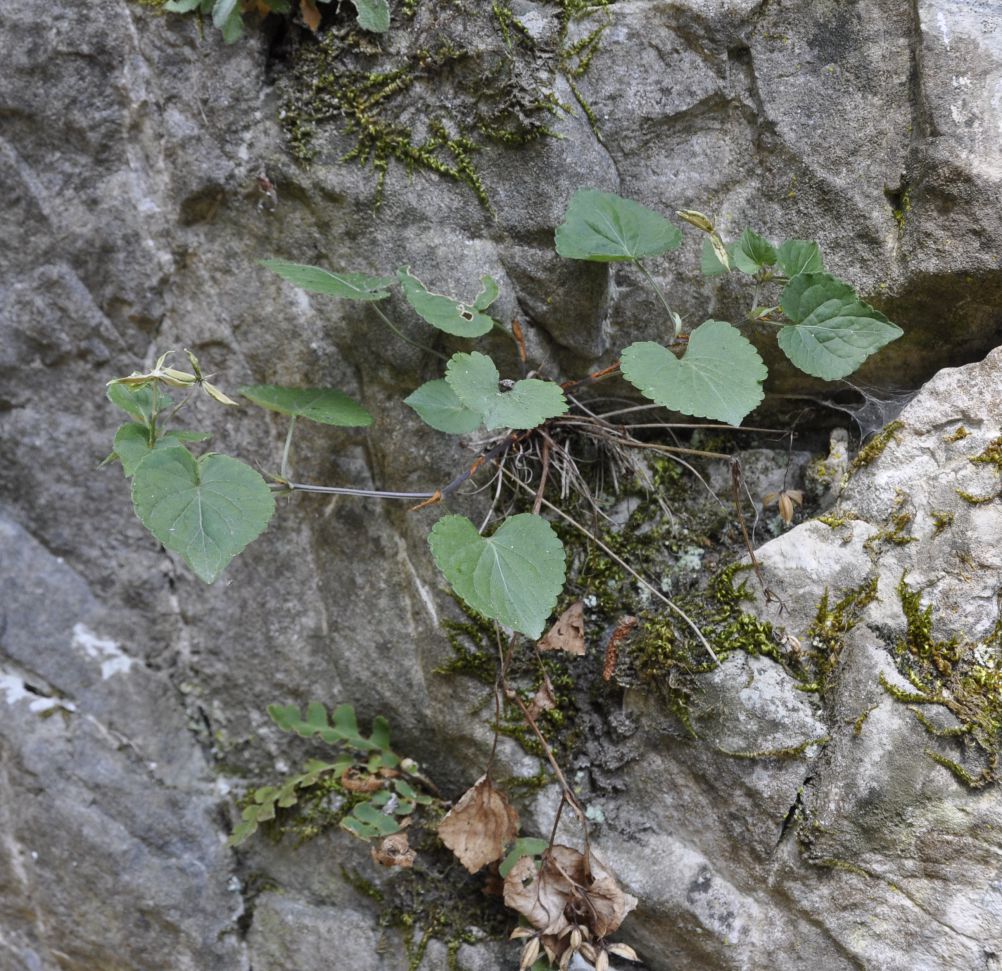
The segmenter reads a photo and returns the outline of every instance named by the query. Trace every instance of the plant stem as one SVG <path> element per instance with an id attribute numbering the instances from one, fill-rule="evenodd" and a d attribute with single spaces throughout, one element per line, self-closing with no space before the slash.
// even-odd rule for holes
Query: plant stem
<path id="1" fill-rule="evenodd" d="M 433 355 L 441 360 L 448 360 L 447 356 L 423 344 L 412 339 L 403 333 L 382 311 L 375 303 L 371 303 L 372 308 L 396 336 L 405 342 L 417 348 Z"/>
<path id="2" fill-rule="evenodd" d="M 283 479 L 289 479 L 289 450 L 292 446 L 292 434 L 296 429 L 296 417 L 294 414 L 289 420 L 289 432 L 285 437 L 285 448 L 282 449 L 282 469 L 281 474 Z"/>
<path id="3" fill-rule="evenodd" d="M 650 273 L 644 265 L 639 259 L 635 259 L 634 263 L 641 271 L 659 298 L 667 313 L 673 328 L 673 333 L 677 337 L 680 331 L 680 327 L 676 322 L 675 315 L 672 311 L 662 290 L 657 284 Z"/>

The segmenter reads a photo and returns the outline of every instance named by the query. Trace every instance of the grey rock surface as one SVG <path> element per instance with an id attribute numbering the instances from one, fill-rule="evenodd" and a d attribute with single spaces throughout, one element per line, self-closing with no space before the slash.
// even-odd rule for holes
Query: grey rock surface
<path id="1" fill-rule="evenodd" d="M 96 471 L 117 426 L 101 387 L 167 349 L 192 348 L 227 390 L 252 382 L 338 385 L 378 416 L 368 433 L 325 430 L 297 439 L 296 473 L 309 480 L 418 490 L 447 481 L 471 454 L 412 421 L 400 398 L 436 372 L 433 360 L 386 336 L 371 313 L 299 292 L 255 266 L 266 256 L 383 271 L 411 262 L 433 286 L 465 293 L 486 272 L 503 284 L 498 318 L 523 317 L 534 357 L 570 376 L 611 360 L 626 342 L 660 336 L 656 305 L 632 271 L 565 263 L 552 252 L 552 232 L 572 192 L 582 184 L 617 191 L 668 212 L 689 207 L 711 211 L 728 234 L 753 224 L 767 235 L 819 238 L 829 263 L 905 327 L 908 336 L 869 363 L 860 381 L 914 387 L 945 365 L 980 359 L 1002 331 L 1000 93 L 1002 41 L 992 4 L 970 0 L 831 2 L 616 2 L 588 72 L 568 79 L 552 50 L 533 65 L 563 104 L 577 105 L 570 81 L 594 111 L 601 142 L 580 108 L 546 117 L 557 134 L 516 150 L 489 145 L 475 155 L 496 220 L 465 186 L 391 162 L 379 210 L 372 169 L 336 162 L 355 143 L 336 124 L 318 132 L 312 168 L 293 161 L 278 116 L 289 76 L 261 34 L 225 47 L 212 29 L 123 0 L 92 6 L 58 0 L 36 19 L 14 0 L 1 0 L 0 170 L 6 195 L 0 252 L 0 687 L 6 717 L 0 730 L 0 964 L 13 970 L 310 967 L 302 938 L 377 940 L 372 910 L 344 881 L 336 858 L 312 861 L 316 874 L 297 885 L 288 849 L 225 850 L 234 790 L 273 777 L 300 757 L 263 714 L 269 702 L 352 701 L 364 718 L 386 712 L 399 742 L 453 795 L 480 774 L 490 734 L 467 714 L 482 698 L 476 684 L 434 673 L 451 656 L 439 624 L 451 609 L 424 545 L 435 510 L 416 514 L 344 500 L 291 502 L 254 548 L 209 589 L 163 552 L 132 517 L 127 486 L 113 468 Z M 606 804 L 605 855 L 644 904 L 625 926 L 652 968 L 859 967 L 996 968 L 1002 949 L 998 917 L 998 795 L 968 792 L 922 753 L 929 743 L 908 710 L 873 687 L 876 671 L 895 676 L 881 631 L 901 629 L 894 590 L 903 569 L 957 631 L 982 638 L 995 621 L 997 502 L 958 507 L 949 490 L 992 490 L 992 471 L 966 459 L 999 431 L 992 360 L 979 371 L 949 372 L 914 402 L 899 442 L 851 482 L 840 503 L 864 518 L 844 530 L 808 524 L 762 553 L 771 584 L 805 622 L 821 588 L 843 589 L 874 568 L 882 587 L 846 656 L 841 710 L 823 711 L 760 658 L 731 657 L 706 683 L 706 696 L 729 715 L 708 728 L 709 747 L 679 746 L 677 728 L 650 698 L 630 697 L 651 727 L 635 743 L 647 754 L 624 769 L 627 789 Z M 728 284 L 708 290 L 697 272 L 695 233 L 677 260 L 653 268 L 689 321 L 738 307 Z M 285 433 L 280 422 L 249 414 L 219 425 L 212 445 L 273 468 Z M 492 20 L 424 0 L 414 30 L 441 18 L 491 63 L 504 53 Z M 888 516 L 900 485 L 919 543 L 880 546 L 877 567 L 863 545 Z M 810 866 L 785 821 L 801 787 L 804 815 L 819 824 L 807 857 L 845 860 L 873 875 Z M 780 747 L 827 734 L 832 740 L 802 762 L 728 760 L 715 751 Z M 555 45 L 557 6 L 524 2 L 516 10 L 541 43 Z M 507 966 L 488 948 L 460 955 L 468 969 Z M 832 726 L 859 713 L 879 701 L 858 739 Z M 773 360 L 775 393 L 811 390 Z M 510 747 L 505 759 L 515 773 L 532 776 L 537 764 Z M 930 539 L 932 513 L 955 509 L 953 527 Z M 939 441 L 958 421 L 973 434 L 954 448 Z M 292 888 L 255 896 L 251 876 Z M 275 207 L 257 189 L 262 172 L 277 186 Z M 389 43 L 405 45 L 409 30 L 398 16 Z M 572 22 L 571 41 L 605 20 Z"/>

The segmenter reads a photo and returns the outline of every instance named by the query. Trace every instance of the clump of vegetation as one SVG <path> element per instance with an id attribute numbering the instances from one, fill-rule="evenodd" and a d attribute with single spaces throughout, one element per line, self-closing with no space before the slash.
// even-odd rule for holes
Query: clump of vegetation
<path id="1" fill-rule="evenodd" d="M 979 765 L 973 772 L 959 761 L 934 750 L 926 750 L 929 757 L 950 770 L 961 782 L 975 789 L 997 780 L 1000 749 L 1002 745 L 1002 620 L 984 640 L 973 643 L 956 635 L 945 639 L 935 637 L 932 605 L 922 606 L 921 592 L 911 590 L 902 574 L 897 590 L 906 624 L 905 636 L 896 644 L 895 655 L 898 668 L 912 686 L 911 690 L 892 685 L 881 676 L 882 687 L 896 700 L 911 705 L 917 718 L 930 734 L 942 739 L 953 739 L 961 745 L 966 755 Z M 921 709 L 927 706 L 941 709 L 953 716 L 954 724 L 944 726 L 925 715 Z"/>

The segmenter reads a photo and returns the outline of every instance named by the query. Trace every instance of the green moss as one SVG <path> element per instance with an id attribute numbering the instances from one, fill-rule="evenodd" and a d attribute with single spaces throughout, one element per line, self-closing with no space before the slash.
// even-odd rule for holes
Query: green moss
<path id="1" fill-rule="evenodd" d="M 893 210 L 893 216 L 897 224 L 899 233 L 903 233 L 906 225 L 907 215 L 911 210 L 910 192 L 906 188 L 900 198 L 900 205 Z"/>
<path id="2" fill-rule="evenodd" d="M 849 525 L 857 519 L 857 515 L 849 513 L 838 516 L 832 514 L 816 517 L 817 521 L 833 529 Z"/>
<path id="3" fill-rule="evenodd" d="M 865 724 L 869 716 L 879 705 L 872 705 L 863 710 L 853 723 L 853 732 L 856 737 L 861 735 Z"/>
<path id="4" fill-rule="evenodd" d="M 962 746 L 968 758 L 980 763 L 980 771 L 972 772 L 955 760 L 940 753 L 929 752 L 930 756 L 967 785 L 980 787 L 996 780 L 999 754 L 1002 743 L 1002 619 L 985 640 L 975 643 L 956 635 L 944 639 L 935 637 L 933 605 L 923 605 L 920 592 L 909 589 L 903 574 L 897 590 L 906 625 L 904 636 L 897 643 L 894 654 L 898 668 L 916 690 L 912 691 L 889 684 L 881 675 L 880 682 L 885 691 L 897 701 L 912 705 L 939 706 L 956 718 L 956 726 L 940 727 L 918 711 L 915 716 L 930 734 L 941 739 L 951 739 Z"/>
<path id="5" fill-rule="evenodd" d="M 796 745 L 783 748 L 741 752 L 727 750 L 718 747 L 716 751 L 733 758 L 754 760 L 765 759 L 793 759 L 802 757 L 811 746 L 819 746 L 827 744 L 831 740 L 829 736 L 820 736 L 822 737 L 808 739 Z"/>
<path id="6" fill-rule="evenodd" d="M 536 42 L 503 0 L 493 0 L 490 21 L 498 33 L 499 50 L 484 47 L 475 16 L 460 14 L 445 29 L 422 24 L 420 19 L 395 26 L 393 50 L 384 50 L 358 31 L 330 31 L 297 50 L 292 75 L 286 86 L 281 115 L 293 154 L 306 164 L 316 156 L 316 133 L 325 126 L 338 125 L 355 143 L 341 159 L 371 166 L 376 175 L 376 206 L 380 201 L 391 163 L 401 164 L 409 175 L 421 169 L 460 183 L 474 193 L 486 211 L 493 213 L 488 193 L 476 165 L 476 155 L 489 143 L 518 147 L 554 134 L 550 119 L 566 108 L 556 95 L 556 76 L 562 73 L 571 84 L 587 72 L 607 23 L 600 24 L 578 40 L 567 42 L 570 21 L 594 16 L 607 4 L 561 4 L 558 46 L 549 50 Z M 404 14 L 413 15 L 418 4 L 414 0 L 404 6 Z M 584 112 L 594 124 L 594 115 L 577 94 Z"/>
<path id="7" fill-rule="evenodd" d="M 899 439 L 897 433 L 905 427 L 901 421 L 895 420 L 874 436 L 867 444 L 862 447 L 850 465 L 849 471 L 852 473 L 870 465 L 877 460 L 890 443 Z"/>
<path id="8" fill-rule="evenodd" d="M 914 518 L 912 514 L 902 510 L 890 517 L 886 526 L 870 536 L 864 543 L 864 547 L 869 553 L 876 555 L 881 544 L 902 546 L 918 541 L 918 538 L 905 532 L 910 526 Z"/>
<path id="9" fill-rule="evenodd" d="M 969 432 L 962 424 L 952 433 L 944 437 L 944 442 L 951 443 L 955 443 L 961 441 L 969 436 Z"/>
<path id="10" fill-rule="evenodd" d="M 829 590 L 825 589 L 819 601 L 814 620 L 807 633 L 809 655 L 814 667 L 814 676 L 811 682 L 822 696 L 828 687 L 835 672 L 845 644 L 846 637 L 858 623 L 864 609 L 876 599 L 878 578 L 874 576 L 861 585 L 850 590 L 832 605 Z"/>
<path id="11" fill-rule="evenodd" d="M 973 464 L 987 464 L 993 466 L 998 474 L 1002 474 L 1002 435 L 988 444 L 982 452 L 970 459 Z"/>
<path id="12" fill-rule="evenodd" d="M 982 505 L 993 501 L 999 497 L 998 494 L 979 495 L 970 493 L 960 489 L 955 489 L 956 494 L 964 501 L 971 505 Z"/>
<path id="13" fill-rule="evenodd" d="M 955 513 L 950 511 L 942 511 L 932 510 L 931 515 L 935 526 L 934 535 L 938 536 L 942 532 L 949 527 L 953 525 L 955 518 Z"/>

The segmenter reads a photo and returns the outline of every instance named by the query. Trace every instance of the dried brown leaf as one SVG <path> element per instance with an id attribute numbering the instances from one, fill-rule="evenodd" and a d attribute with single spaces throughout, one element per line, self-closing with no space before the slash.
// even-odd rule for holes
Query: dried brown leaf
<path id="1" fill-rule="evenodd" d="M 544 677 L 543 683 L 533 697 L 528 706 L 528 710 L 534 721 L 543 712 L 554 709 L 557 705 L 556 699 L 553 692 L 551 683 L 548 677 Z"/>
<path id="2" fill-rule="evenodd" d="M 313 0 L 300 0 L 300 8 L 304 21 L 310 30 L 315 33 L 320 25 L 321 19 L 321 15 Z"/>
<path id="3" fill-rule="evenodd" d="M 343 787 L 351 792 L 368 793 L 376 791 L 384 787 L 381 779 L 355 768 L 349 768 L 341 778 L 340 782 Z"/>
<path id="4" fill-rule="evenodd" d="M 371 848 L 372 859 L 377 863 L 389 867 L 411 868 L 416 858 L 416 852 L 410 848 L 407 833 L 399 832 L 385 837 L 376 845 Z"/>
<path id="5" fill-rule="evenodd" d="M 595 938 L 603 938 L 617 930 L 624 918 L 637 904 L 636 898 L 623 892 L 614 877 L 595 861 L 588 861 L 577 849 L 555 844 L 544 854 L 541 867 L 537 873 L 531 858 L 525 857 L 511 870 L 505 882 L 505 904 L 525 917 L 531 925 L 541 930 L 546 937 L 554 936 L 560 950 L 569 943 L 558 940 L 562 934 L 570 935 L 576 924 L 586 927 Z"/>
<path id="6" fill-rule="evenodd" d="M 580 656 L 585 655 L 584 622 L 584 606 L 582 601 L 577 601 L 561 614 L 550 630 L 537 644 L 540 651 L 551 651 L 560 650 L 573 655 Z"/>
<path id="7" fill-rule="evenodd" d="M 470 873 L 475 873 L 487 864 L 502 858 L 505 845 L 515 839 L 519 826 L 518 813 L 510 804 L 504 792 L 495 787 L 485 774 L 461 798 L 439 825 L 438 834 L 445 845 L 451 850 Z"/>

